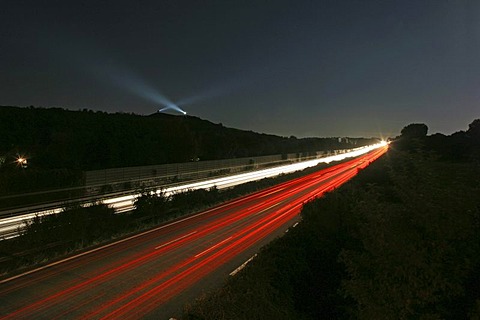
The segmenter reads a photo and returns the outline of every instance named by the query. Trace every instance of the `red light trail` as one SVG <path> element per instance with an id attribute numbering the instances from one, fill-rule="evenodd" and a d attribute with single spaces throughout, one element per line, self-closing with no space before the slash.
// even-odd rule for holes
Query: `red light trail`
<path id="1" fill-rule="evenodd" d="M 384 146 L 358 158 L 226 203 L 217 207 L 90 251 L 52 264 L 32 272 L 0 281 L 0 319 L 38 318 L 53 319 L 77 318 L 108 319 L 134 319 L 149 315 L 173 316 L 165 313 L 180 309 L 182 302 L 195 297 L 209 279 L 218 275 L 224 278 L 262 245 L 283 232 L 285 228 L 297 220 L 302 204 L 339 186 L 356 175 L 358 171 L 385 153 L 388 147 Z"/>

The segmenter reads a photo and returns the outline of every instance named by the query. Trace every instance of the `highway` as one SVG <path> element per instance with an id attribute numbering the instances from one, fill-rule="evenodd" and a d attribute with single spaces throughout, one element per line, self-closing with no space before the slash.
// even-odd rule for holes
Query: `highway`
<path id="1" fill-rule="evenodd" d="M 163 186 L 163 188 L 155 190 L 155 192 L 164 192 L 167 196 L 171 194 L 188 190 L 207 189 L 215 186 L 218 189 L 226 188 L 248 182 L 293 172 L 317 165 L 320 163 L 328 163 L 362 155 L 385 144 L 384 142 L 378 144 L 357 148 L 347 152 L 325 157 L 318 158 L 291 164 L 277 166 L 270 168 L 258 170 L 199 181 L 192 181 L 173 186 Z M 13 237 L 18 235 L 18 228 L 22 226 L 25 222 L 30 220 L 37 216 L 59 213 L 63 210 L 65 202 L 57 202 L 42 205 L 38 205 L 25 208 L 17 208 L 13 210 L 0 211 L 0 239 Z M 90 199 L 84 198 L 81 203 L 90 204 L 88 203 L 102 202 L 113 208 L 118 213 L 128 212 L 134 209 L 134 201 L 141 194 L 132 191 L 131 193 L 127 194 L 109 196 L 102 198 L 94 197 Z"/>
<path id="2" fill-rule="evenodd" d="M 363 168 L 386 152 L 388 146 L 382 146 L 362 156 L 317 172 L 226 203 L 206 211 L 198 213 L 115 242 L 0 281 L 0 319 L 167 319 L 180 316 L 183 305 L 203 292 L 218 285 L 258 251 L 260 247 L 282 234 L 299 220 L 299 213 L 304 203 L 344 183 L 357 174 L 358 169 Z"/>

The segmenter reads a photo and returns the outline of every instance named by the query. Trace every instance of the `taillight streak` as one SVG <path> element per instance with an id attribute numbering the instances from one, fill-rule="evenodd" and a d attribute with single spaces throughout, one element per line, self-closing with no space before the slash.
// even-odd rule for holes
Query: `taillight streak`
<path id="1" fill-rule="evenodd" d="M 205 249 L 202 243 L 194 248 L 199 250 L 188 258 L 162 270 L 151 279 L 141 283 L 123 293 L 104 302 L 92 299 L 92 304 L 102 303 L 96 310 L 92 305 L 93 311 L 89 316 L 96 316 L 110 312 L 107 316 L 127 315 L 134 307 L 136 316 L 140 310 L 147 312 L 186 288 L 265 237 L 287 222 L 299 213 L 303 203 L 341 185 L 384 153 L 388 148 L 384 147 L 361 157 L 291 181 L 286 182 L 245 197 L 233 200 L 216 208 L 184 218 L 135 236 L 110 244 L 103 248 L 92 250 L 92 254 L 84 253 L 80 259 L 67 258 L 63 270 L 61 264 L 55 263 L 58 268 L 42 275 L 40 279 L 77 268 L 74 261 L 90 263 L 157 238 L 160 231 L 162 236 L 167 232 L 172 230 L 177 234 L 154 246 L 146 247 L 132 256 L 118 259 L 114 266 L 106 264 L 98 269 L 85 275 L 87 279 L 76 283 L 69 280 L 63 289 L 22 307 L 2 319 L 31 316 L 54 305 L 60 304 L 68 299 L 122 275 L 140 266 L 154 261 L 160 256 L 216 233 L 214 244 Z M 215 220 L 201 226 L 201 221 L 206 218 Z M 67 308 L 68 311 L 79 309 L 81 305 Z M 15 290 L 11 288 L 0 293 L 4 294 L 10 290 Z M 257 203 L 260 197 L 262 202 Z M 64 309 L 61 314 L 66 314 Z"/>

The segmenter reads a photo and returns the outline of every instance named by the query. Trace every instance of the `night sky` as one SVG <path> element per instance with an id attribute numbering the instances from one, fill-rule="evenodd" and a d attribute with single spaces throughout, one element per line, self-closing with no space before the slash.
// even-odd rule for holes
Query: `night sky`
<path id="1" fill-rule="evenodd" d="M 429 133 L 441 132 L 447 134 L 466 129 L 473 119 L 480 118 L 480 1 L 445 0 L 351 1 L 330 0 L 294 1 L 276 0 L 166 1 L 41 1 L 3 0 L 0 7 L 0 105 L 56 107 L 150 114 L 163 107 L 169 101 L 177 104 L 190 114 L 230 127 L 289 136 L 396 136 L 406 124 L 423 121 L 430 127 Z"/>

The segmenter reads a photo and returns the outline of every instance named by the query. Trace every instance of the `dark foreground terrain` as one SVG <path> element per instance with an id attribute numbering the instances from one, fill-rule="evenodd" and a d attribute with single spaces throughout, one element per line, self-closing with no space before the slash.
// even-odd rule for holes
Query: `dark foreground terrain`
<path id="1" fill-rule="evenodd" d="M 438 134 L 427 137 L 427 126 L 416 124 L 405 127 L 401 136 L 392 143 L 387 154 L 364 170 L 354 179 L 337 190 L 304 206 L 301 224 L 266 247 L 244 270 L 228 280 L 225 286 L 216 291 L 208 293 L 185 309 L 184 319 L 463 319 L 480 319 L 480 120 L 475 120 L 466 132 L 458 132 L 450 136 Z"/>

